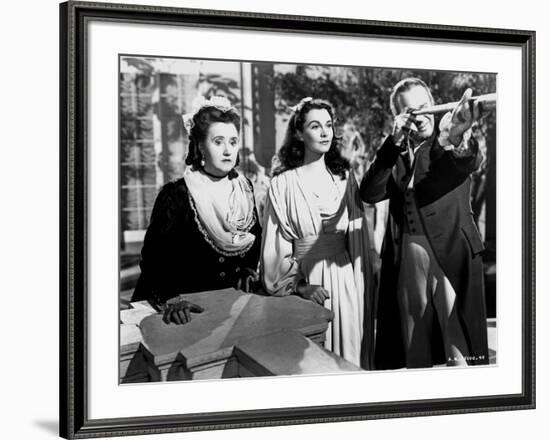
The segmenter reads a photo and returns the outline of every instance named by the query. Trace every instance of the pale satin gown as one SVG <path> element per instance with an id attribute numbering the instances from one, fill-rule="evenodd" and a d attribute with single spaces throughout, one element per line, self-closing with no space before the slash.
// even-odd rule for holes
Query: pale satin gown
<path id="1" fill-rule="evenodd" d="M 269 294 L 280 296 L 292 294 L 299 279 L 305 279 L 308 284 L 323 286 L 330 293 L 330 299 L 326 300 L 324 306 L 333 311 L 334 317 L 328 329 L 325 347 L 356 365 L 368 369 L 372 369 L 372 354 L 374 347 L 374 298 L 369 251 L 370 247 L 367 223 L 364 219 L 363 206 L 358 194 L 357 184 L 353 176 L 342 179 L 338 176 L 333 176 L 338 191 L 334 199 L 315 195 L 315 189 L 307 187 L 299 168 L 285 172 L 272 178 L 267 198 L 263 232 L 261 266 L 262 280 L 265 288 Z"/>

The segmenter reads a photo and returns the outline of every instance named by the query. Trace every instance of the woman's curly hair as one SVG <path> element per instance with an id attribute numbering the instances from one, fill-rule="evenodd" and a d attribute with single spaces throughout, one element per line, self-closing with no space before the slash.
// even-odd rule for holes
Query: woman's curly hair
<path id="1" fill-rule="evenodd" d="M 319 99 L 312 99 L 298 105 L 298 107 L 294 112 L 289 121 L 284 141 L 279 151 L 273 161 L 273 176 L 277 175 L 285 171 L 299 167 L 303 165 L 305 153 L 305 146 L 303 141 L 298 139 L 296 135 L 297 131 L 302 131 L 307 114 L 314 109 L 323 109 L 327 111 L 334 123 L 334 111 L 332 106 L 329 102 Z M 327 168 L 334 174 L 344 178 L 346 171 L 350 169 L 350 165 L 349 161 L 341 156 L 339 144 L 341 138 L 334 134 L 330 147 L 324 157 Z"/>
<path id="2" fill-rule="evenodd" d="M 186 164 L 192 167 L 193 170 L 198 170 L 202 168 L 201 162 L 203 157 L 198 145 L 206 139 L 210 125 L 217 122 L 228 123 L 232 123 L 236 128 L 238 133 L 240 133 L 240 128 L 241 118 L 237 110 L 232 107 L 226 110 L 223 110 L 214 106 L 204 106 L 193 117 L 193 125 L 190 131 L 189 136 L 188 154 L 185 160 Z M 237 177 L 237 171 L 234 169 L 229 172 L 229 178 Z M 237 156 L 235 168 L 239 165 L 239 154 Z"/>

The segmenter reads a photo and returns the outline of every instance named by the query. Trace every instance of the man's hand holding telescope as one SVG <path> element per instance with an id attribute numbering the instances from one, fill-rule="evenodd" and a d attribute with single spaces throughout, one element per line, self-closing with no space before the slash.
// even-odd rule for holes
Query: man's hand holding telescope
<path id="1" fill-rule="evenodd" d="M 400 113 L 395 116 L 392 133 L 392 137 L 395 144 L 404 148 L 408 147 L 413 148 L 432 134 L 435 114 L 448 113 L 441 119 L 440 128 L 449 143 L 457 148 L 461 143 L 465 132 L 471 128 L 472 124 L 480 118 L 483 113 L 494 108 L 496 104 L 496 93 L 472 97 L 472 89 L 468 88 L 464 93 L 460 101 L 437 105 L 429 105 L 429 102 L 421 102 L 420 106 L 411 106 L 403 105 Z M 413 99 L 411 104 L 415 104 Z"/>

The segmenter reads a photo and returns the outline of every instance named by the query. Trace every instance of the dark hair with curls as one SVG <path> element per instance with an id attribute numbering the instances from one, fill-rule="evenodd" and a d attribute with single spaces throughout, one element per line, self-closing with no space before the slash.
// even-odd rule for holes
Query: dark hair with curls
<path id="1" fill-rule="evenodd" d="M 285 138 L 281 147 L 275 158 L 275 166 L 273 172 L 274 176 L 279 174 L 287 170 L 293 169 L 303 165 L 305 153 L 305 146 L 303 141 L 296 136 L 297 131 L 302 131 L 307 114 L 314 109 L 323 109 L 327 111 L 334 123 L 334 111 L 332 106 L 329 102 L 319 99 L 312 99 L 297 105 L 298 107 L 289 120 Z M 327 167 L 333 174 L 338 175 L 343 179 L 345 178 L 345 172 L 350 169 L 350 165 L 349 161 L 341 156 L 339 146 L 340 138 L 334 133 L 330 147 L 324 157 L 325 163 Z"/>
<path id="2" fill-rule="evenodd" d="M 240 126 L 241 118 L 237 110 L 233 107 L 223 110 L 212 105 L 208 105 L 200 109 L 193 117 L 193 126 L 190 131 L 189 136 L 188 154 L 185 160 L 186 164 L 191 166 L 193 170 L 198 170 L 202 168 L 201 161 L 204 159 L 198 145 L 206 139 L 210 125 L 217 122 L 226 123 L 232 123 L 236 128 L 238 133 L 240 133 Z M 237 176 L 237 171 L 234 169 L 229 172 L 229 178 L 233 178 Z M 237 155 L 235 167 L 239 165 L 239 155 Z"/>

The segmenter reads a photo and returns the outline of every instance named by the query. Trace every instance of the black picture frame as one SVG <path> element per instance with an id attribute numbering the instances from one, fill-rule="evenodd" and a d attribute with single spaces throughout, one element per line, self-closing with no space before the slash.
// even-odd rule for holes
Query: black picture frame
<path id="1" fill-rule="evenodd" d="M 404 23 L 222 11 L 70 1 L 60 6 L 60 435 L 66 438 L 81 438 L 282 425 L 493 411 L 535 409 L 535 31 L 477 28 L 411 23 Z M 154 24 L 205 26 L 249 30 L 320 33 L 332 35 L 365 36 L 444 42 L 500 45 L 521 48 L 522 58 L 522 263 L 522 392 L 518 394 L 474 397 L 350 404 L 258 410 L 107 419 L 90 419 L 87 402 L 89 384 L 87 379 L 88 297 L 87 255 L 88 249 L 88 163 L 86 90 L 87 86 L 87 48 L 86 27 L 91 20 Z"/>

